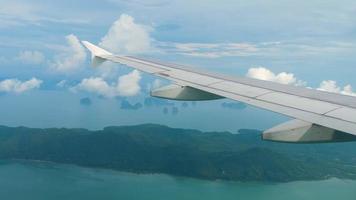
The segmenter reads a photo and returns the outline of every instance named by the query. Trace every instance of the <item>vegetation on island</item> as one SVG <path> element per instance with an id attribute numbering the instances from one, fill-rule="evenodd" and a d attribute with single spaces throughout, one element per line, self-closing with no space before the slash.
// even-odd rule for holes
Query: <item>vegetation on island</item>
<path id="1" fill-rule="evenodd" d="M 162 125 L 146 124 L 133 126 L 107 127 L 102 130 L 92 131 L 85 129 L 73 129 L 59 128 L 41 129 L 21 127 L 15 128 L 0 126 L 0 159 L 19 159 L 38 160 L 74 164 L 83 166 L 104 168 L 137 173 L 164 173 L 173 175 L 215 180 L 216 179 L 243 181 L 268 181 L 281 182 L 301 180 L 319 180 L 334 177 L 352 179 L 356 179 L 356 142 L 319 144 L 289 144 L 269 142 L 261 140 L 261 131 L 255 130 L 240 130 L 238 135 L 227 132 L 203 132 L 195 130 L 170 128 Z"/>

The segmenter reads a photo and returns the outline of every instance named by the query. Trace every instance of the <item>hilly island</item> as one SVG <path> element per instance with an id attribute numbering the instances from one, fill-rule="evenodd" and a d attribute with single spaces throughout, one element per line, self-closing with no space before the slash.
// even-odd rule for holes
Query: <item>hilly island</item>
<path id="1" fill-rule="evenodd" d="M 261 140 L 261 131 L 241 129 L 237 135 L 227 132 L 203 132 L 196 130 L 171 128 L 166 126 L 151 124 L 130 126 L 107 127 L 102 130 L 97 130 L 57 128 L 42 129 L 21 127 L 12 127 L 0 126 L 0 159 L 5 160 L 19 159 L 24 160 L 36 160 L 79 165 L 89 167 L 103 168 L 136 173 L 158 173 L 212 180 L 220 179 L 224 180 L 245 181 L 284 182 L 302 180 L 321 180 L 333 177 L 344 179 L 356 179 L 356 142 L 319 144 L 295 144 L 275 143 Z"/>

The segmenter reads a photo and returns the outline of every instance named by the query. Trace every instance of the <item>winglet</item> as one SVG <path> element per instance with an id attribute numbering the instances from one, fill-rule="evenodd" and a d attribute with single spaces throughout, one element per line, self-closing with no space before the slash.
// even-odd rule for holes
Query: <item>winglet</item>
<path id="1" fill-rule="evenodd" d="M 87 41 L 82 41 L 82 43 L 91 53 L 92 62 L 92 66 L 95 67 L 99 66 L 101 64 L 106 61 L 105 56 L 111 55 L 113 54 L 109 52 Z"/>

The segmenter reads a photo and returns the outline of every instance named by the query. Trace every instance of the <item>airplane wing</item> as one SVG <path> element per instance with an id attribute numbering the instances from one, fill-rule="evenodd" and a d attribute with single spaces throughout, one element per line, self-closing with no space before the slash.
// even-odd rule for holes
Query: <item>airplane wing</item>
<path id="1" fill-rule="evenodd" d="M 115 55 L 86 41 L 83 41 L 84 46 L 92 53 L 92 62 L 94 66 L 98 65 L 107 60 L 125 65 L 150 74 L 166 79 L 171 80 L 174 84 L 151 91 L 151 96 L 177 100 L 210 100 L 222 98 L 227 98 L 231 99 L 278 113 L 294 118 L 295 119 L 277 126 L 263 132 L 262 139 L 283 142 L 329 142 L 348 141 L 355 140 L 356 136 L 356 97 L 326 92 L 294 86 L 281 84 L 243 77 L 233 77 L 211 73 L 174 64 L 170 64 L 129 56 Z"/>

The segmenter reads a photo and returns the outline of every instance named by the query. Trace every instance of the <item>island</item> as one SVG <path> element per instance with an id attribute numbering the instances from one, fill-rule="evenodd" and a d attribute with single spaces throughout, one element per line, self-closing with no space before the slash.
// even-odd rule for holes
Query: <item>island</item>
<path id="1" fill-rule="evenodd" d="M 234 134 L 229 132 L 203 132 L 198 130 L 171 128 L 166 126 L 153 124 L 144 124 L 142 125 L 109 127 L 99 130 L 56 128 L 41 129 L 37 128 L 15 127 L 0 126 L 0 159 L 5 160 L 19 159 L 24 160 L 35 160 L 71 164 L 90 167 L 110 169 L 136 173 L 162 173 L 171 175 L 213 180 L 285 182 L 301 180 L 320 180 L 335 177 L 343 179 L 356 179 L 356 142 L 317 144 L 291 144 L 270 142 L 261 140 L 262 131 L 243 129 Z"/>

